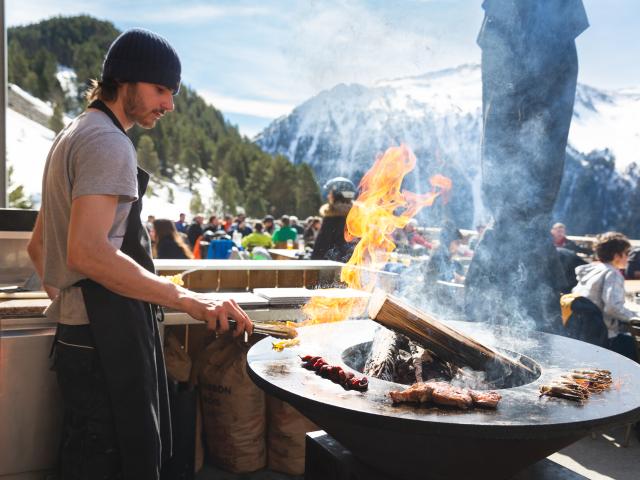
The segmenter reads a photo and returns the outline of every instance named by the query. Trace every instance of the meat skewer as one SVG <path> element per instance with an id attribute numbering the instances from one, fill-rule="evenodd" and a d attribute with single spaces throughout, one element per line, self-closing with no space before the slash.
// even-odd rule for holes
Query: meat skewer
<path id="1" fill-rule="evenodd" d="M 542 385 L 540 388 L 540 396 L 549 396 L 563 398 L 575 401 L 582 403 L 590 397 L 590 394 L 602 392 L 610 387 L 612 383 L 611 372 L 607 370 L 595 369 L 575 369 L 570 372 L 563 374 L 549 385 Z"/>
<path id="2" fill-rule="evenodd" d="M 367 377 L 357 377 L 351 372 L 345 372 L 342 367 L 329 365 L 322 357 L 307 355 L 301 358 L 302 362 L 302 367 L 309 370 L 314 370 L 317 374 L 334 382 L 340 385 L 347 390 L 356 390 L 362 392 L 368 390 L 368 381 Z"/>

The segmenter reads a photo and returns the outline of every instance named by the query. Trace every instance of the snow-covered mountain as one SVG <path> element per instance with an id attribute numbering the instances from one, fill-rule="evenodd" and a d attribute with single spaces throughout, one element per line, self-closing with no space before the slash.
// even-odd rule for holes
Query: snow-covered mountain
<path id="1" fill-rule="evenodd" d="M 391 146 L 404 143 L 414 151 L 418 159 L 418 166 L 406 181 L 407 188 L 419 191 L 428 189 L 427 178 L 436 172 L 449 176 L 454 180 L 454 193 L 449 212 L 462 227 L 470 227 L 487 216 L 480 195 L 481 91 L 481 71 L 478 65 L 464 65 L 459 67 L 412 77 L 382 81 L 371 87 L 341 84 L 310 99 L 293 110 L 290 115 L 277 119 L 255 139 L 265 151 L 286 155 L 295 163 L 305 162 L 313 167 L 320 182 L 337 175 L 346 176 L 358 181 L 377 156 Z M 568 224 L 572 233 L 591 233 L 615 227 L 635 236 L 640 227 L 627 225 L 628 216 L 616 212 L 637 209 L 638 203 L 631 204 L 637 185 L 636 162 L 640 162 L 640 89 L 607 92 L 579 84 L 569 141 L 568 158 L 562 187 L 556 207 L 556 218 Z M 590 192 L 582 191 L 588 184 Z"/>
<path id="2" fill-rule="evenodd" d="M 56 134 L 48 128 L 10 107 L 7 114 L 7 164 L 12 170 L 9 191 L 22 184 L 25 196 L 33 203 L 35 208 L 39 208 L 41 199 L 41 187 L 43 170 L 49 150 Z M 174 182 L 152 178 L 147 195 L 143 201 L 142 217 L 146 220 L 146 215 L 154 215 L 158 218 L 177 219 L 180 212 L 189 214 L 193 195 L 187 186 L 186 173 L 175 172 Z M 30 95 L 14 85 L 10 85 L 11 90 L 23 101 L 21 111 L 27 105 L 26 109 L 34 118 L 37 113 L 48 119 L 53 111 L 50 105 Z M 203 174 L 198 182 L 193 185 L 193 190 L 198 192 L 203 204 L 209 206 L 219 202 L 214 192 L 214 185 L 209 177 Z"/>

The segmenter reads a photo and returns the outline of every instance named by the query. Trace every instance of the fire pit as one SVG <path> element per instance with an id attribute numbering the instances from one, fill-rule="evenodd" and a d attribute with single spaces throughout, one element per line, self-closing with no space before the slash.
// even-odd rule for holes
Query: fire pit
<path id="1" fill-rule="evenodd" d="M 248 372 L 255 383 L 267 392 L 289 403 L 324 429 L 363 462 L 396 479 L 428 478 L 432 479 L 481 478 L 503 479 L 582 438 L 598 427 L 635 421 L 640 417 L 640 367 L 635 363 L 610 351 L 564 337 L 534 332 L 527 336 L 514 335 L 483 324 L 463 322 L 451 322 L 454 327 L 488 345 L 504 348 L 503 353 L 517 352 L 523 362 L 533 367 L 536 373 L 522 385 L 499 390 L 503 397 L 496 411 L 478 410 L 459 411 L 409 405 L 392 405 L 388 391 L 403 389 L 403 385 L 370 378 L 369 390 L 364 393 L 349 391 L 302 368 L 298 354 L 322 355 L 329 363 L 357 373 L 362 361 L 357 352 L 367 350 L 379 326 L 370 320 L 352 320 L 299 328 L 300 347 L 279 352 L 272 351 L 270 339 L 264 339 L 252 347 L 248 355 Z M 549 383 L 562 372 L 583 367 L 601 368 L 612 371 L 614 385 L 610 390 L 594 395 L 583 405 L 559 398 L 538 397 L 540 385 Z"/>

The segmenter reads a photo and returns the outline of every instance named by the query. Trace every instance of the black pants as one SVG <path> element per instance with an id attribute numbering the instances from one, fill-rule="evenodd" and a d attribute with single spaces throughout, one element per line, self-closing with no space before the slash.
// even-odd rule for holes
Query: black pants
<path id="1" fill-rule="evenodd" d="M 54 366 L 62 396 L 64 409 L 64 418 L 59 460 L 59 480 L 109 480 L 122 478 L 122 469 L 111 405 L 106 385 L 105 377 L 94 346 L 89 326 L 76 326 L 58 325 L 55 349 Z"/>

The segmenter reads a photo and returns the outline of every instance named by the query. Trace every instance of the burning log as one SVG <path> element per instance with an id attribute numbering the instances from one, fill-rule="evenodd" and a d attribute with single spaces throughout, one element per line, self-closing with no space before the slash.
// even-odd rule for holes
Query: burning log
<path id="1" fill-rule="evenodd" d="M 415 342 L 410 342 L 409 346 L 412 357 L 413 364 L 415 371 L 415 377 L 417 383 L 423 382 L 423 363 L 433 363 L 434 359 L 433 358 L 428 351 L 421 347 Z"/>
<path id="2" fill-rule="evenodd" d="M 373 340 L 369 357 L 362 372 L 366 375 L 393 382 L 395 374 L 395 367 L 398 355 L 398 334 L 393 331 L 386 328 L 379 328 Z"/>
<path id="3" fill-rule="evenodd" d="M 459 367 L 468 366 L 475 370 L 480 370 L 495 373 L 497 368 L 501 376 L 520 375 L 532 376 L 534 372 L 520 362 L 507 357 L 483 345 L 472 338 L 452 328 L 426 313 L 405 304 L 398 299 L 377 289 L 370 299 L 369 308 L 369 317 L 373 320 L 392 330 L 407 336 L 425 348 L 430 350 L 442 360 L 450 362 Z"/>

